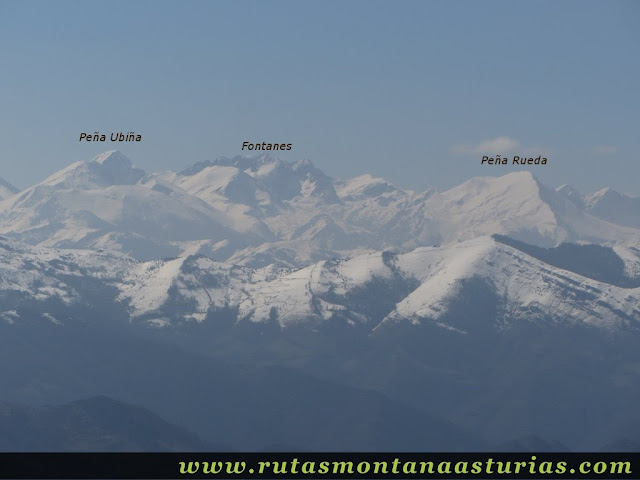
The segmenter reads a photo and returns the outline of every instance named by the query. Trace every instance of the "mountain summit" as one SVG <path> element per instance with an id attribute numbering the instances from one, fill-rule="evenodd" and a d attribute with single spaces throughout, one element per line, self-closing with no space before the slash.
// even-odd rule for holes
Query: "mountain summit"
<path id="1" fill-rule="evenodd" d="M 132 161 L 118 150 L 113 150 L 102 153 L 89 162 L 77 162 L 51 175 L 38 185 L 57 188 L 80 189 L 86 190 L 98 187 L 107 187 L 113 185 L 131 185 L 136 183 L 145 175 L 144 171 L 134 167 Z"/>
<path id="2" fill-rule="evenodd" d="M 88 165 L 90 170 L 95 176 L 96 180 L 102 183 L 102 185 L 131 185 L 136 183 L 146 174 L 143 170 L 135 168 L 132 161 L 127 157 L 117 150 L 113 150 L 104 153 L 95 157 Z"/>

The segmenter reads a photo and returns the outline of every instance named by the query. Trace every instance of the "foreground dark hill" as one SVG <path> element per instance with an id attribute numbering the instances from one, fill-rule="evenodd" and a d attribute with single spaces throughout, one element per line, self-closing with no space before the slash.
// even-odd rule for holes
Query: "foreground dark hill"
<path id="1" fill-rule="evenodd" d="M 7 400 L 40 404 L 62 402 L 98 394 L 104 394 L 149 408 L 171 422 L 186 427 L 207 441 L 228 446 L 235 450 L 263 450 L 274 445 L 296 450 L 467 450 L 484 448 L 483 442 L 449 422 L 390 399 L 381 393 L 343 385 L 284 367 L 233 367 L 224 362 L 146 340 L 129 330 L 74 326 L 64 326 L 34 320 L 22 325 L 0 326 L 0 364 L 5 366 L 0 371 L 0 395 Z M 115 415 L 116 423 L 122 425 L 122 415 Z M 143 449 L 154 444 L 135 443 Z M 43 416 L 43 429 L 49 423 Z"/>
<path id="2" fill-rule="evenodd" d="M 315 376 L 381 392 L 400 403 L 411 405 L 414 409 L 446 418 L 496 444 L 531 433 L 553 444 L 558 441 L 573 451 L 596 450 L 606 443 L 625 437 L 636 442 L 640 440 L 640 415 L 636 402 L 640 395 L 640 378 L 638 374 L 640 334 L 636 331 L 606 332 L 587 326 L 555 325 L 553 318 L 540 319 L 542 325 L 522 324 L 498 331 L 494 325 L 500 303 L 486 284 L 476 279 L 461 286 L 443 322 L 468 329 L 464 334 L 432 324 L 414 325 L 406 323 L 391 325 L 364 340 L 356 329 L 336 324 L 312 333 L 302 328 L 290 328 L 277 334 L 247 332 L 239 328 L 217 333 L 222 341 L 209 343 L 210 353 L 241 363 L 250 361 L 296 368 Z M 205 349 L 201 338 L 183 343 Z M 205 331 L 198 329 L 199 335 L 205 335 Z"/>
<path id="3" fill-rule="evenodd" d="M 216 449 L 216 445 L 206 442 L 183 428 L 171 424 L 144 408 L 123 403 L 105 396 L 100 396 L 64 404 L 37 408 L 8 403 L 0 403 L 0 451 L 208 451 Z"/>
<path id="4" fill-rule="evenodd" d="M 570 450 L 560 442 L 547 441 L 533 434 L 529 434 L 497 445 L 495 449 L 496 451 L 509 452 L 566 452 Z"/>

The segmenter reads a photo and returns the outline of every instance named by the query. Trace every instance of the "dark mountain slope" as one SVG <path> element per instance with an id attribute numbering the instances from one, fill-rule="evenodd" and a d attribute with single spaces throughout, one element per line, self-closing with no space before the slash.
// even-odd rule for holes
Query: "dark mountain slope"
<path id="1" fill-rule="evenodd" d="M 232 367 L 223 362 L 145 340 L 128 331 L 55 325 L 37 324 L 0 326 L 0 364 L 11 367 L 0 370 L 1 395 L 8 400 L 35 403 L 50 403 L 103 394 L 149 408 L 173 423 L 185 426 L 207 440 L 239 450 L 260 450 L 270 445 L 283 445 L 302 450 L 465 450 L 483 448 L 484 443 L 450 423 L 391 400 L 382 394 L 339 384 L 285 368 Z M 94 420 L 100 437 L 106 419 L 120 416 L 104 408 L 98 420 Z M 134 445 L 145 448 L 154 446 L 141 440 Z"/>
<path id="2" fill-rule="evenodd" d="M 106 396 L 100 396 L 61 405 L 40 407 L 31 407 L 8 403 L 0 403 L 0 430 L 3 434 L 0 438 L 0 451 L 210 451 L 221 447 L 203 441 L 193 433 L 171 424 L 144 408 L 119 402 Z"/>

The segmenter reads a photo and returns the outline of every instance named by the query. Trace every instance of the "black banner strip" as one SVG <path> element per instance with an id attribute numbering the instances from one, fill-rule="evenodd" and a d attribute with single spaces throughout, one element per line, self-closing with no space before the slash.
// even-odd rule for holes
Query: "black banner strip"
<path id="1" fill-rule="evenodd" d="M 640 453 L 396 453 L 317 453 L 237 453 L 0 453 L 0 479 L 195 479 L 205 478 L 245 480 L 284 479 L 421 479 L 435 478 L 446 479 L 476 478 L 481 479 L 640 479 Z"/>

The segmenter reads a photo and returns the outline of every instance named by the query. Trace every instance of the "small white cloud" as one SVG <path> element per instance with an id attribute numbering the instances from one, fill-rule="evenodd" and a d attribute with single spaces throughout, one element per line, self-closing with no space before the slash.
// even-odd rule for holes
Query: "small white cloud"
<path id="1" fill-rule="evenodd" d="M 595 146 L 594 149 L 597 153 L 606 154 L 611 155 L 609 154 L 614 154 L 618 151 L 617 150 L 616 146 L 611 146 L 602 145 L 598 146 Z"/>
<path id="2" fill-rule="evenodd" d="M 500 154 L 501 155 L 512 152 L 520 146 L 520 143 L 516 140 L 505 136 L 501 136 L 494 139 L 481 142 L 475 145 L 456 145 L 451 148 L 451 152 L 468 155 L 496 155 Z"/>

